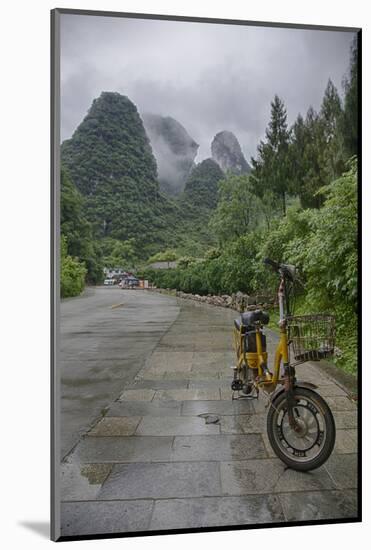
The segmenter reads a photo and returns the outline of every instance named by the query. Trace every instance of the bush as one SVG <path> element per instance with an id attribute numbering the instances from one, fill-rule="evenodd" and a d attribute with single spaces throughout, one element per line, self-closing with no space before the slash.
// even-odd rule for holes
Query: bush
<path id="1" fill-rule="evenodd" d="M 60 286 L 60 293 L 62 298 L 77 296 L 81 293 L 85 285 L 85 279 L 87 272 L 86 266 L 78 261 L 78 260 L 67 255 L 67 246 L 66 237 L 61 237 L 61 263 Z"/>

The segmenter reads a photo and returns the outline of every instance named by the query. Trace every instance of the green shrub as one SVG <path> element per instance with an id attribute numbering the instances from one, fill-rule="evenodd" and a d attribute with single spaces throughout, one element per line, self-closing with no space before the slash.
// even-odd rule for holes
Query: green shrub
<path id="1" fill-rule="evenodd" d="M 79 295 L 82 291 L 84 289 L 87 270 L 84 264 L 79 262 L 77 259 L 67 255 L 67 246 L 66 237 L 61 237 L 61 262 L 60 285 L 60 293 L 62 298 L 70 297 Z"/>

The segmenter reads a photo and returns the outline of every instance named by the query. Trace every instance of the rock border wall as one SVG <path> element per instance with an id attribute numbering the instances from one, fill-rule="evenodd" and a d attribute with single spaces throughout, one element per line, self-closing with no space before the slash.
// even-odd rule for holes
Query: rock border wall
<path id="1" fill-rule="evenodd" d="M 191 300 L 216 306 L 228 308 L 236 310 L 240 312 L 247 311 L 251 311 L 257 309 L 269 309 L 275 305 L 275 300 L 273 296 L 269 295 L 260 295 L 250 296 L 241 292 L 234 293 L 230 295 L 226 294 L 222 295 L 202 295 L 182 292 L 171 289 L 152 288 L 157 292 L 174 295 L 175 296 L 187 300 Z"/>

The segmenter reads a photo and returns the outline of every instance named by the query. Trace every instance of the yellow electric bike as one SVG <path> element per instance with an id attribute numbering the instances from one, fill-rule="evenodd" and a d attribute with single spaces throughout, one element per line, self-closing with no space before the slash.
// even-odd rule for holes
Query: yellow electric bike
<path id="1" fill-rule="evenodd" d="M 309 361 L 316 361 L 333 355 L 335 343 L 335 324 L 334 317 L 330 315 L 315 315 L 293 316 L 290 308 L 295 282 L 297 278 L 295 266 L 285 264 L 280 264 L 267 258 L 263 262 L 279 274 L 280 282 L 278 292 L 280 338 L 275 353 L 273 371 L 268 368 L 268 358 L 264 326 L 270 322 L 268 313 L 258 310 L 241 313 L 241 318 L 234 321 L 234 343 L 237 360 L 231 386 L 234 398 L 237 391 L 237 398 L 256 399 L 261 391 L 269 395 L 269 407 L 267 417 L 267 431 L 270 443 L 277 456 L 287 465 L 295 470 L 308 471 L 319 467 L 329 458 L 335 443 L 335 425 L 332 413 L 327 403 L 315 390 L 318 387 L 311 383 L 296 380 L 295 365 Z"/>

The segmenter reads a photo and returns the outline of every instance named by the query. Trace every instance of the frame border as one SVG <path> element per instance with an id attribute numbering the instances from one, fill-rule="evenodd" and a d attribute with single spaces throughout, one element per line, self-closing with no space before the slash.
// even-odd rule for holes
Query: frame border
<path id="1" fill-rule="evenodd" d="M 50 71 L 51 79 L 50 145 L 51 159 L 51 230 L 50 234 L 51 244 L 50 250 L 51 258 L 51 293 L 50 297 L 51 307 L 51 386 L 50 390 L 51 402 L 50 416 L 51 420 L 50 432 L 51 450 L 51 493 L 50 530 L 51 540 L 58 542 L 84 540 L 91 540 L 165 535 L 258 529 L 281 527 L 355 523 L 362 522 L 362 411 L 360 405 L 362 401 L 362 371 L 361 367 L 362 319 L 361 293 L 362 221 L 362 192 L 361 188 L 362 176 L 362 28 L 308 24 L 282 23 L 230 19 L 139 13 L 60 8 L 51 9 Z M 354 518 L 284 522 L 278 523 L 224 526 L 197 528 L 109 533 L 71 536 L 61 536 L 60 515 L 61 506 L 59 481 L 60 471 L 60 381 L 57 370 L 59 350 L 60 288 L 60 107 L 60 15 L 76 15 L 188 22 L 278 28 L 357 33 L 358 57 L 358 171 L 358 287 L 359 293 L 358 364 L 357 380 L 358 394 L 358 480 L 357 495 L 358 515 Z"/>

